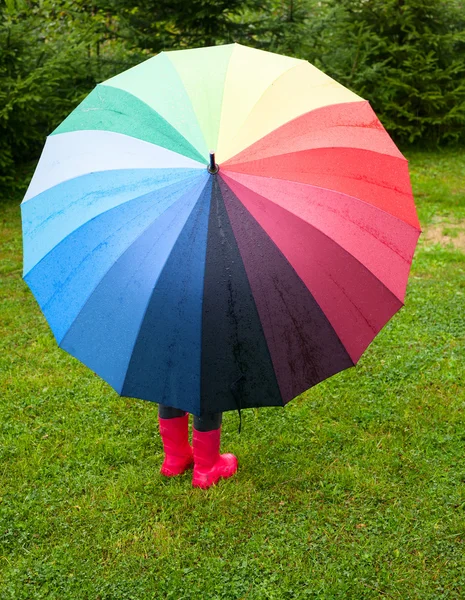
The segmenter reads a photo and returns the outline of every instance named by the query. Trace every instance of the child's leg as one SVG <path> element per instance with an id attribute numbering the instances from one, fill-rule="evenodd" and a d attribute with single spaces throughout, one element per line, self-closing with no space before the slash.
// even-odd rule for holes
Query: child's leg
<path id="1" fill-rule="evenodd" d="M 182 417 L 186 415 L 186 411 L 159 404 L 158 409 L 158 413 L 160 418 L 164 419 L 168 419 Z"/>
<path id="2" fill-rule="evenodd" d="M 222 419 L 222 413 L 210 413 L 200 417 L 194 415 L 194 429 L 201 432 L 206 432 L 219 429 L 221 427 Z"/>

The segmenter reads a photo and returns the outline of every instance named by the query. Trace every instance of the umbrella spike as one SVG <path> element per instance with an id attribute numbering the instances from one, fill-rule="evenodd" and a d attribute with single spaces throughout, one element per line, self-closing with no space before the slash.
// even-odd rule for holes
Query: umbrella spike
<path id="1" fill-rule="evenodd" d="M 212 174 L 216 174 L 219 170 L 219 166 L 216 164 L 215 159 L 215 155 L 214 151 L 210 151 L 209 156 L 210 160 L 208 168 L 208 172 Z"/>

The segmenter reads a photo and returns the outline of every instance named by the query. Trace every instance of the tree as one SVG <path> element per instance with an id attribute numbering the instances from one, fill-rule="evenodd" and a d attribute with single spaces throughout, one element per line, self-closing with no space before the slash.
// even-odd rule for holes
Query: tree
<path id="1" fill-rule="evenodd" d="M 0 78 L 2 82 L 0 89 L 0 185 L 11 184 L 14 178 L 14 170 L 16 165 L 36 158 L 47 136 L 73 109 L 94 86 L 96 82 L 111 76 L 123 68 L 121 62 L 113 59 L 125 57 L 124 52 L 105 41 L 99 15 L 88 12 L 79 3 L 72 0 L 42 0 L 38 2 L 23 0 L 7 0 L 0 8 Z"/>
<path id="2" fill-rule="evenodd" d="M 323 8 L 324 13 L 319 24 L 319 46 L 317 50 L 321 67 L 333 77 L 370 101 L 386 127 L 399 142 L 447 143 L 462 139 L 465 122 L 465 13 L 461 2 L 449 0 L 328 0 Z"/>
<path id="3" fill-rule="evenodd" d="M 124 38 L 136 47 L 153 52 L 158 52 L 165 49 L 186 48 L 213 45 L 237 41 L 244 36 L 247 25 L 236 18 L 244 9 L 259 6 L 259 0 L 97 0 L 97 5 L 100 11 L 118 16 L 117 26 L 112 28 L 113 35 Z"/>

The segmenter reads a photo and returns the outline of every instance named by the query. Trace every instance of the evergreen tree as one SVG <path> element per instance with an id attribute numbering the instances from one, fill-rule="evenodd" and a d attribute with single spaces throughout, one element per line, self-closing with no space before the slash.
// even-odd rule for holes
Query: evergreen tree
<path id="1" fill-rule="evenodd" d="M 96 4 L 100 10 L 117 16 L 117 21 L 113 23 L 112 33 L 117 37 L 122 37 L 127 40 L 134 46 L 154 53 L 165 49 L 188 48 L 213 45 L 238 41 L 246 37 L 249 24 L 239 17 L 246 8 L 257 8 L 264 5 L 258 0 L 96 0 Z"/>
<path id="2" fill-rule="evenodd" d="M 102 32 L 101 15 L 93 14 L 75 0 L 42 0 L 38 2 L 26 0 L 7 0 L 0 8 L 0 185 L 9 185 L 13 183 L 15 167 L 20 164 L 37 158 L 47 136 L 74 108 L 93 87 L 96 83 L 131 65 L 123 65 L 126 54 L 104 39 Z"/>
<path id="3" fill-rule="evenodd" d="M 396 140 L 404 142 L 418 141 L 440 143 L 462 140 L 465 121 L 465 12 L 462 0 L 329 0 L 324 7 L 324 14 L 318 24 L 319 45 L 316 49 L 323 69 L 337 80 L 369 100 L 385 125 Z"/>

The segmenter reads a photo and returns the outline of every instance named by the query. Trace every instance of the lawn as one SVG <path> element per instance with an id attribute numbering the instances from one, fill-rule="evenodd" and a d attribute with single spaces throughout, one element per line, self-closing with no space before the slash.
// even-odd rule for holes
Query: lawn
<path id="1" fill-rule="evenodd" d="M 189 473 L 173 480 L 164 480 L 158 473 L 162 458 L 155 404 L 118 397 L 107 385 L 77 361 L 58 349 L 41 313 L 21 276 L 20 198 L 7 198 L 1 205 L 0 278 L 0 600 L 233 599 L 448 599 L 464 597 L 465 575 L 465 231 L 465 152 L 409 153 L 418 211 L 424 232 L 415 256 L 406 304 L 371 345 L 357 367 L 336 376 L 295 399 L 287 408 L 244 412 L 242 434 L 238 433 L 238 416 L 231 412 L 224 417 L 223 448 L 236 453 L 241 464 L 237 476 L 205 492 L 191 488 Z"/>

